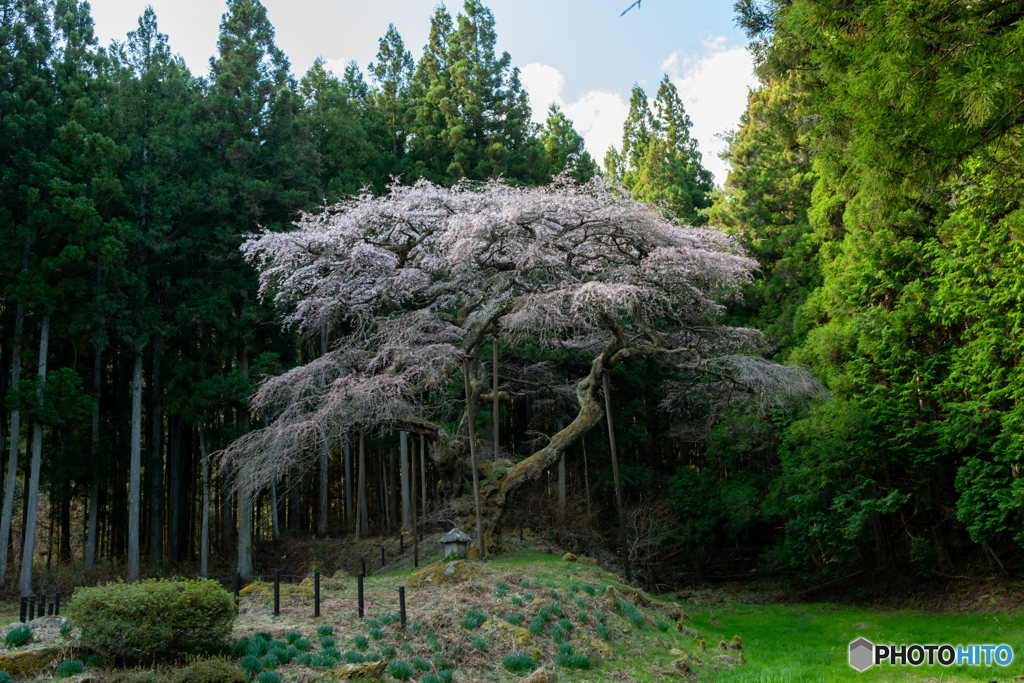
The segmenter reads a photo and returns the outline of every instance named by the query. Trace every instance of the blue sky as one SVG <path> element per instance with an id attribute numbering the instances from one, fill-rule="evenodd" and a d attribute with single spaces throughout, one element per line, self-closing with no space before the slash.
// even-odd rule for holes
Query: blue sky
<path id="1" fill-rule="evenodd" d="M 640 8 L 618 16 L 633 0 L 492 0 L 486 3 L 496 17 L 499 50 L 507 50 L 520 70 L 538 121 L 551 101 L 564 107 L 587 142 L 588 149 L 600 163 L 609 144 L 619 145 L 631 85 L 638 82 L 652 96 L 663 73 L 669 73 L 681 91 L 707 166 L 714 172 L 718 183 L 725 181 L 725 165 L 714 156 L 722 143 L 714 136 L 737 126 L 744 107 L 747 89 L 755 85 L 744 37 L 734 25 L 731 1 L 643 0 Z M 337 73 L 348 60 L 354 59 L 363 67 L 375 58 L 377 41 L 394 22 L 415 58 L 422 52 L 436 0 L 263 0 L 276 31 L 276 42 L 286 53 L 298 77 L 321 55 Z M 172 49 L 183 56 L 195 74 L 205 74 L 215 49 L 219 23 L 225 4 L 215 0 L 95 0 L 91 2 L 100 43 L 123 39 L 147 4 L 153 4 L 162 31 L 168 34 Z M 453 15 L 462 9 L 461 0 L 445 3 Z"/>

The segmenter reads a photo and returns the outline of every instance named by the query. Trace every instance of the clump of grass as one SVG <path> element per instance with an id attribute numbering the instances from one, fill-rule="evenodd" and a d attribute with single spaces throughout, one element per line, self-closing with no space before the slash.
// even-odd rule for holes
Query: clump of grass
<path id="1" fill-rule="evenodd" d="M 381 657 L 379 653 L 374 652 L 370 652 L 365 655 L 366 662 L 375 662 L 380 661 Z"/>
<path id="2" fill-rule="evenodd" d="M 487 651 L 487 646 L 486 639 L 482 635 L 478 635 L 473 638 L 471 645 L 472 647 L 480 651 Z"/>
<path id="3" fill-rule="evenodd" d="M 330 647 L 328 648 L 324 648 L 321 652 L 321 657 L 327 656 L 336 659 L 340 661 L 342 657 L 342 653 L 338 649 L 334 647 Z"/>
<path id="4" fill-rule="evenodd" d="M 446 662 L 442 656 L 438 653 L 432 657 L 432 661 L 436 670 L 440 671 L 448 668 Z"/>
<path id="5" fill-rule="evenodd" d="M 396 679 L 403 681 L 409 680 L 413 675 L 413 668 L 406 662 L 398 659 L 390 661 L 387 668 L 389 674 Z"/>
<path id="6" fill-rule="evenodd" d="M 526 602 L 531 602 L 533 601 L 535 597 L 533 593 L 529 592 L 528 592 L 523 595 L 523 600 Z"/>
<path id="7" fill-rule="evenodd" d="M 371 618 L 365 620 L 365 624 L 368 628 L 372 629 L 376 628 L 380 628 L 381 626 L 380 622 L 375 619 Z"/>
<path id="8" fill-rule="evenodd" d="M 430 674 L 428 673 L 421 677 L 420 683 L 440 683 L 440 678 L 435 674 Z"/>
<path id="9" fill-rule="evenodd" d="M 539 616 L 535 616 L 528 629 L 532 635 L 537 636 L 542 632 L 545 621 Z"/>
<path id="10" fill-rule="evenodd" d="M 281 683 L 281 679 L 280 675 L 276 672 L 272 671 L 264 671 L 258 675 L 257 679 L 258 683 Z"/>
<path id="11" fill-rule="evenodd" d="M 374 628 L 369 631 L 369 636 L 374 640 L 380 641 L 383 637 L 383 631 L 379 628 Z"/>
<path id="12" fill-rule="evenodd" d="M 322 649 L 331 648 L 335 646 L 335 640 L 330 636 L 325 636 L 321 638 L 320 645 Z"/>
<path id="13" fill-rule="evenodd" d="M 59 629 L 59 635 L 62 637 L 66 637 L 70 635 L 73 629 L 73 627 L 69 624 L 63 624 Z"/>
<path id="14" fill-rule="evenodd" d="M 550 613 L 557 618 L 563 616 L 557 603 L 552 603 L 549 608 Z"/>
<path id="15" fill-rule="evenodd" d="M 505 655 L 502 659 L 502 663 L 506 670 L 515 673 L 522 673 L 532 671 L 534 667 L 534 661 L 527 653 L 512 653 Z"/>
<path id="16" fill-rule="evenodd" d="M 563 618 L 559 619 L 558 625 L 565 631 L 568 633 L 572 631 L 572 625 L 571 621 L 567 618 Z"/>
<path id="17" fill-rule="evenodd" d="M 301 632 L 297 631 L 291 631 L 285 634 L 285 639 L 288 644 L 293 645 L 298 639 L 302 638 Z"/>
<path id="18" fill-rule="evenodd" d="M 268 643 L 273 640 L 273 635 L 269 632 L 257 632 L 254 636 L 254 638 L 262 640 Z"/>
<path id="19" fill-rule="evenodd" d="M 511 599 L 512 604 L 516 606 L 521 606 L 523 602 L 522 598 L 521 598 L 517 596 L 513 596 Z"/>
<path id="20" fill-rule="evenodd" d="M 420 622 L 413 622 L 411 625 L 411 629 L 413 633 L 418 634 L 422 631 L 423 627 Z"/>
<path id="21" fill-rule="evenodd" d="M 639 628 L 644 624 L 645 620 L 643 616 L 635 606 L 628 602 L 618 600 L 616 603 L 616 608 L 632 623 L 634 627 Z"/>
<path id="22" fill-rule="evenodd" d="M 246 655 L 241 660 L 240 664 L 243 670 L 245 670 L 250 677 L 254 676 L 257 673 L 263 669 L 262 664 L 260 659 L 253 655 Z"/>
<path id="23" fill-rule="evenodd" d="M 397 654 L 395 646 L 388 646 L 383 648 L 381 652 L 381 656 L 386 659 L 390 660 L 395 658 Z"/>
<path id="24" fill-rule="evenodd" d="M 660 632 L 667 632 L 671 626 L 671 622 L 663 619 L 656 620 L 656 626 Z"/>
<path id="25" fill-rule="evenodd" d="M 593 616 L 596 621 L 600 623 L 603 623 L 605 619 L 605 615 L 601 612 L 599 611 L 595 611 Z"/>
<path id="26" fill-rule="evenodd" d="M 406 653 L 411 653 L 412 649 L 412 645 L 408 642 L 404 642 L 401 646 L 402 651 Z"/>
<path id="27" fill-rule="evenodd" d="M 323 637 L 332 636 L 334 631 L 333 626 L 329 625 L 322 625 L 317 627 L 317 635 L 322 638 Z"/>
<path id="28" fill-rule="evenodd" d="M 353 639 L 353 643 L 358 650 L 365 650 L 368 646 L 369 642 L 366 636 L 360 635 L 356 635 Z"/>
<path id="29" fill-rule="evenodd" d="M 365 655 L 360 652 L 353 650 L 349 650 L 344 653 L 343 658 L 346 663 L 351 664 L 358 664 L 366 662 Z"/>
<path id="30" fill-rule="evenodd" d="M 312 647 L 311 643 L 308 639 L 299 637 L 293 644 L 293 647 L 300 652 L 304 653 L 309 651 Z"/>
<path id="31" fill-rule="evenodd" d="M 13 683 L 13 679 L 9 673 L 5 671 L 0 671 L 0 683 Z"/>
<path id="32" fill-rule="evenodd" d="M 487 621 L 487 618 L 485 614 L 475 609 L 471 609 L 466 612 L 465 617 L 460 620 L 460 625 L 468 630 L 474 630 Z"/>
<path id="33" fill-rule="evenodd" d="M 524 618 L 524 615 L 520 613 L 515 613 L 504 616 L 504 619 L 509 623 L 515 626 L 520 626 Z"/>
<path id="34" fill-rule="evenodd" d="M 598 623 L 596 629 L 600 637 L 605 640 L 608 640 L 610 633 L 609 629 L 603 624 Z"/>
<path id="35" fill-rule="evenodd" d="M 552 588 L 549 592 L 552 599 L 558 601 L 560 598 L 558 591 Z"/>
<path id="36" fill-rule="evenodd" d="M 566 639 L 566 634 L 560 626 L 557 625 L 552 627 L 551 632 L 550 632 L 553 639 L 556 643 L 561 643 Z"/>
<path id="37" fill-rule="evenodd" d="M 575 583 L 571 583 L 568 588 L 568 590 L 570 594 L 574 594 L 580 590 L 580 588 L 579 584 Z"/>
<path id="38" fill-rule="evenodd" d="M 272 670 L 279 666 L 280 661 L 276 655 L 272 654 L 268 654 L 260 660 L 263 668 L 268 670 Z"/>
<path id="39" fill-rule="evenodd" d="M 578 613 L 578 620 L 582 623 L 586 623 L 588 617 L 588 613 L 586 609 L 581 609 Z"/>
<path id="40" fill-rule="evenodd" d="M 549 609 L 545 608 L 541 608 L 538 613 L 538 616 L 546 623 L 551 617 L 551 613 Z"/>
<path id="41" fill-rule="evenodd" d="M 301 653 L 297 655 L 296 660 L 297 664 L 304 666 L 310 666 L 313 658 L 313 655 L 309 653 Z"/>
<path id="42" fill-rule="evenodd" d="M 510 588 L 509 584 L 503 581 L 498 581 L 496 584 L 496 589 L 499 590 L 508 591 Z"/>
<path id="43" fill-rule="evenodd" d="M 82 673 L 84 669 L 84 666 L 82 662 L 78 660 L 68 660 L 63 662 L 58 666 L 57 673 L 59 677 L 64 678 Z"/>
<path id="44" fill-rule="evenodd" d="M 97 654 L 91 654 L 86 657 L 85 663 L 89 667 L 94 668 L 98 668 L 102 666 L 102 657 Z"/>
<path id="45" fill-rule="evenodd" d="M 26 625 L 22 625 L 14 628 L 5 635 L 4 640 L 5 645 L 10 648 L 20 647 L 26 644 L 32 639 L 33 635 L 32 629 Z"/>
<path id="46" fill-rule="evenodd" d="M 442 683 L 452 683 L 453 677 L 453 671 L 446 669 L 442 669 L 438 671 L 438 677 Z"/>
<path id="47" fill-rule="evenodd" d="M 524 579 L 520 582 L 520 586 L 523 588 L 529 588 L 530 584 L 530 582 L 528 579 Z"/>
<path id="48" fill-rule="evenodd" d="M 581 587 L 583 591 L 592 596 L 596 595 L 597 591 L 593 585 L 589 584 L 585 584 Z"/>
<path id="49" fill-rule="evenodd" d="M 411 662 L 413 669 L 417 671 L 424 672 L 429 671 L 431 667 L 430 663 L 423 659 L 419 657 L 412 657 Z"/>

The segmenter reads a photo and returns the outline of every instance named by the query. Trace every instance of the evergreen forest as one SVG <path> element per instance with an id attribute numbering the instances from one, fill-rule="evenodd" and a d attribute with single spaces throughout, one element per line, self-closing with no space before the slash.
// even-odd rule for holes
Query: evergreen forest
<path id="1" fill-rule="evenodd" d="M 33 572 L 63 568 L 139 576 L 264 570 L 251 546 L 282 537 L 345 538 L 353 532 L 391 534 L 410 526 L 410 500 L 429 524 L 447 525 L 453 497 L 471 492 L 470 476 L 448 466 L 445 445 L 390 427 L 311 448 L 307 466 L 293 467 L 249 499 L 224 453 L 273 421 L 250 401 L 269 380 L 314 363 L 360 330 L 342 314 L 311 328 L 287 320 L 241 247 L 261 235 L 286 233 L 344 201 L 368 200 L 420 184 L 460 191 L 501 183 L 517 191 L 605 182 L 675 224 L 725 230 L 756 263 L 753 278 L 721 296 L 716 325 L 759 331 L 758 342 L 742 352 L 816 377 L 814 394 L 766 401 L 718 376 L 678 375 L 667 397 L 665 365 L 644 357 L 612 369 L 605 387 L 614 428 L 594 428 L 507 504 L 502 523 L 510 535 L 520 522 L 615 568 L 624 548 L 636 579 L 649 586 L 776 572 L 818 583 L 863 571 L 942 576 L 978 570 L 1007 573 L 1024 562 L 1024 378 L 1018 366 L 1024 345 L 1024 211 L 1017 145 L 1024 137 L 1024 9 L 1006 2 L 737 0 L 735 21 L 747 32 L 759 82 L 728 140 L 729 175 L 718 188 L 704 164 L 680 95 L 667 75 L 654 93 L 634 86 L 620 144 L 595 161 L 564 111 L 553 105 L 538 126 L 512 55 L 496 51 L 497 22 L 480 0 L 422 17 L 431 30 L 418 62 L 393 25 L 381 38 L 375 61 L 333 74 L 320 59 L 302 76 L 294 75 L 260 0 L 228 0 L 208 72 L 191 73 L 148 8 L 122 42 L 99 45 L 87 1 L 0 0 L 0 483 L 0 582 L 33 593 Z M 485 460 L 522 461 L 576 414 L 560 384 L 591 366 L 587 353 L 543 339 L 500 340 L 496 330 L 480 347 L 481 369 L 500 357 L 513 368 L 489 396 L 458 379 L 422 398 L 436 407 L 487 400 L 445 415 L 448 431 L 471 430 Z"/>

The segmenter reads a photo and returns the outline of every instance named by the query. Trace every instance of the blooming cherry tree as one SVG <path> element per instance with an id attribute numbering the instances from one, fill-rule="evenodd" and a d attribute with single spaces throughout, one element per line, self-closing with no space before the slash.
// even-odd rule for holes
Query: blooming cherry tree
<path id="1" fill-rule="evenodd" d="M 436 436 L 435 458 L 465 451 L 463 429 L 473 447 L 473 417 L 490 390 L 478 353 L 494 334 L 513 344 L 528 338 L 587 351 L 592 359 L 588 373 L 574 380 L 575 417 L 531 456 L 515 465 L 484 491 L 482 504 L 462 500 L 462 513 L 480 509 L 477 519 L 489 532 L 498 524 L 510 494 L 525 482 L 536 478 L 605 415 L 599 394 L 603 372 L 636 356 L 656 357 L 679 372 L 710 373 L 753 390 L 768 388 L 775 394 L 808 390 L 806 375 L 744 353 L 759 343 L 758 332 L 715 324 L 725 302 L 757 267 L 731 237 L 713 228 L 677 226 L 652 207 L 632 200 L 620 186 L 598 177 L 583 186 L 564 179 L 543 188 L 518 188 L 495 180 L 477 188 L 464 183 L 447 189 L 422 180 L 412 186 L 392 185 L 383 197 L 364 194 L 317 214 L 303 215 L 295 232 L 266 232 L 244 243 L 243 253 L 260 271 L 262 297 L 274 299 L 283 312 L 284 323 L 311 333 L 340 320 L 348 331 L 334 350 L 281 376 L 267 379 L 253 396 L 253 408 L 267 418 L 267 426 L 242 437 L 224 452 L 224 460 L 237 467 L 242 495 L 254 495 L 300 461 L 316 455 L 315 443 L 337 441 L 355 428 L 404 429 Z M 422 396 L 443 397 L 442 388 L 457 378 L 465 382 L 467 419 L 459 434 L 447 434 L 437 419 L 455 407 L 438 398 L 425 405 Z"/>

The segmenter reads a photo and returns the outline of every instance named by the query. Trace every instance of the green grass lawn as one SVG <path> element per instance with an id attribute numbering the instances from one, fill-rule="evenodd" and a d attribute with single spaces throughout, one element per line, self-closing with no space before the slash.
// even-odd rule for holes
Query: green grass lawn
<path id="1" fill-rule="evenodd" d="M 775 683 L 831 681 L 968 681 L 1010 680 L 1024 673 L 1024 615 L 1021 611 L 970 615 L 958 614 L 926 614 L 910 611 L 888 612 L 842 607 L 825 604 L 788 605 L 735 605 L 714 609 L 714 618 L 722 627 L 708 626 L 709 610 L 703 609 L 694 613 L 694 626 L 711 641 L 729 640 L 735 634 L 741 634 L 747 665 L 722 674 L 715 679 L 721 683 Z M 1014 650 L 1014 662 L 1008 666 L 874 666 L 862 673 L 850 668 L 847 661 L 848 643 L 862 636 L 877 644 L 946 643 L 957 644 L 1009 644 Z"/>

